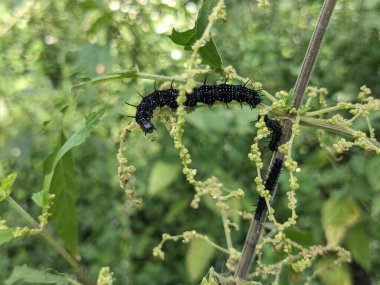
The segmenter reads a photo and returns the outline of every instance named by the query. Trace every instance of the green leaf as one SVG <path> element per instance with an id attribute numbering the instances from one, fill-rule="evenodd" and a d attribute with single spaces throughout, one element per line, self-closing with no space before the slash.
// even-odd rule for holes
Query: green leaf
<path id="1" fill-rule="evenodd" d="M 17 173 L 12 173 L 5 178 L 1 180 L 0 191 L 0 201 L 4 200 L 9 197 L 11 193 L 12 187 L 17 177 Z"/>
<path id="2" fill-rule="evenodd" d="M 200 49 L 200 54 L 203 61 L 203 63 L 207 64 L 216 69 L 220 69 L 222 65 L 222 61 L 218 51 L 213 41 L 211 39 L 207 44 Z"/>
<path id="3" fill-rule="evenodd" d="M 365 170 L 365 167 L 367 163 L 367 158 L 362 155 L 354 155 L 350 160 L 350 162 L 349 162 L 352 169 L 358 174 L 363 174 Z"/>
<path id="4" fill-rule="evenodd" d="M 194 239 L 196 240 L 192 240 L 186 256 L 186 268 L 190 281 L 194 282 L 199 281 L 200 278 L 205 275 L 206 271 L 209 267 L 209 263 L 213 257 L 215 250 L 210 244 L 203 240 L 199 239 Z"/>
<path id="5" fill-rule="evenodd" d="M 43 207 L 45 202 L 46 202 L 48 197 L 47 196 L 48 193 L 42 190 L 38 192 L 32 194 L 32 199 L 35 203 L 37 205 L 42 208 Z"/>
<path id="6" fill-rule="evenodd" d="M 163 161 L 157 161 L 154 165 L 150 174 L 148 191 L 150 195 L 154 195 L 166 188 L 176 180 L 180 174 L 180 168 L 178 164 L 165 162 Z"/>
<path id="7" fill-rule="evenodd" d="M 5 281 L 5 285 L 19 284 L 20 281 L 23 284 L 27 283 L 48 284 L 65 285 L 69 284 L 69 279 L 67 276 L 55 274 L 40 270 L 32 269 L 25 265 L 21 266 L 16 266 L 13 271 L 10 277 Z"/>
<path id="8" fill-rule="evenodd" d="M 78 254 L 78 228 L 76 204 L 78 196 L 78 191 L 77 182 L 75 178 L 74 161 L 71 149 L 62 158 L 57 164 L 51 182 L 50 193 L 56 194 L 55 201 L 57 202 L 52 205 L 52 221 L 55 229 L 66 245 L 70 252 L 76 255 Z M 63 133 L 61 135 L 61 142 L 63 143 L 66 139 Z"/>
<path id="9" fill-rule="evenodd" d="M 380 157 L 376 156 L 377 157 L 373 157 L 367 164 L 366 171 L 369 183 L 374 190 L 380 190 L 380 184 L 378 180 L 378 171 L 380 168 Z"/>
<path id="10" fill-rule="evenodd" d="M 374 196 L 371 202 L 371 216 L 374 217 L 378 216 L 380 213 L 380 195 L 376 195 L 375 198 Z"/>
<path id="11" fill-rule="evenodd" d="M 180 32 L 176 31 L 173 27 L 172 32 L 172 34 L 168 36 L 174 43 L 178 45 L 185 46 L 185 47 L 189 45 L 189 43 L 194 43 L 194 42 L 196 38 L 196 27 L 194 26 L 195 27 L 191 29 L 183 32 Z M 191 49 L 191 44 L 190 47 Z"/>
<path id="12" fill-rule="evenodd" d="M 216 5 L 218 1 L 216 0 L 203 0 L 200 9 L 198 13 L 196 24 L 197 39 L 201 38 L 209 22 L 209 16 L 212 12 L 213 9 Z M 208 41 L 205 46 L 200 49 L 200 53 L 203 63 L 207 64 L 216 69 L 220 69 L 222 65 L 222 61 L 220 56 L 214 43 L 211 36 L 209 43 Z"/>
<path id="13" fill-rule="evenodd" d="M 314 244 L 314 238 L 313 234 L 309 231 L 302 231 L 295 228 L 287 228 L 285 232 L 286 236 L 292 240 L 304 246 L 310 246 Z"/>
<path id="14" fill-rule="evenodd" d="M 13 239 L 14 235 L 13 237 L 13 230 L 9 228 L 5 229 L 0 229 L 0 245 L 1 245 L 8 242 Z"/>
<path id="15" fill-rule="evenodd" d="M 33 194 L 33 199 L 39 206 L 43 207 L 47 200 L 47 195 L 49 194 L 52 180 L 56 166 L 65 154 L 73 148 L 83 143 L 90 135 L 93 129 L 99 122 L 105 111 L 105 107 L 99 110 L 99 111 L 91 113 L 87 118 L 84 127 L 72 135 L 61 147 L 56 153 L 53 160 L 51 156 L 48 157 L 49 162 L 44 164 L 44 170 L 49 174 L 45 175 L 44 184 L 42 191 Z"/>
<path id="16" fill-rule="evenodd" d="M 206 28 L 209 22 L 209 16 L 212 12 L 213 8 L 215 7 L 218 2 L 218 0 L 203 0 L 199 11 L 197 17 L 196 26 L 198 38 L 202 35 Z"/>
<path id="17" fill-rule="evenodd" d="M 77 63 L 80 70 L 82 74 L 92 77 L 96 76 L 105 72 L 109 72 L 111 70 L 112 66 L 115 61 L 115 57 L 112 56 L 109 47 L 96 44 L 88 44 L 83 46 L 79 52 L 78 62 Z"/>
<path id="18" fill-rule="evenodd" d="M 209 22 L 208 18 L 211 13 L 217 2 L 216 0 L 208 0 L 202 2 L 197 18 L 194 28 L 183 32 L 178 32 L 173 27 L 172 34 L 168 36 L 173 42 L 184 47 L 185 50 L 191 50 L 192 45 L 196 40 L 201 38 Z M 216 69 L 221 69 L 222 65 L 222 61 L 216 46 L 211 37 L 207 44 L 199 50 L 200 55 L 204 64 L 207 64 Z"/>
<path id="19" fill-rule="evenodd" d="M 327 285 L 337 284 L 342 285 L 352 285 L 352 279 L 348 268 L 346 264 L 335 265 L 334 263 L 334 259 L 330 258 L 325 258 L 317 263 L 316 270 L 321 271 L 318 275 L 322 283 L 322 284 Z"/>
<path id="20" fill-rule="evenodd" d="M 347 233 L 346 238 L 347 246 L 348 250 L 352 253 L 354 259 L 366 270 L 370 270 L 371 264 L 370 250 L 369 248 L 370 240 L 367 234 L 362 225 L 358 225 L 350 229 Z"/>
<path id="21" fill-rule="evenodd" d="M 133 78 L 137 77 L 137 72 L 138 74 L 139 70 L 137 66 L 132 67 L 134 68 L 129 69 L 116 71 L 111 73 L 110 74 L 97 77 L 90 79 L 87 78 L 82 82 L 72 87 L 72 91 L 76 91 L 78 89 L 86 87 L 92 85 L 109 81 L 117 79 L 129 78 Z"/>
<path id="22" fill-rule="evenodd" d="M 206 135 L 211 136 L 216 132 L 225 133 L 230 129 L 232 122 L 232 118 L 225 117 L 225 111 L 219 108 L 218 110 L 216 107 L 214 112 L 209 112 L 209 110 L 204 109 L 202 110 L 200 109 L 188 115 L 188 122 L 198 129 L 205 133 Z M 203 122 L 214 122 L 211 124 L 206 124 Z"/>
<path id="23" fill-rule="evenodd" d="M 338 199 L 334 198 L 330 198 L 329 200 L 325 202 L 322 211 L 322 225 L 325 231 L 326 238 L 329 244 L 336 245 L 341 241 L 345 234 L 348 229 L 358 222 L 360 215 L 360 210 L 358 206 L 354 200 L 347 199 L 347 200 Z"/>

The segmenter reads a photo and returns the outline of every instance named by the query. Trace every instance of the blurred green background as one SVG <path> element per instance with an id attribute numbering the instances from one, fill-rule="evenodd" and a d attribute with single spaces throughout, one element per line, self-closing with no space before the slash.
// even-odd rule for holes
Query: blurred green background
<path id="1" fill-rule="evenodd" d="M 169 0 L 161 1 L 131 0 L 108 1 L 98 0 L 63 1 L 2 0 L 0 7 L 0 178 L 16 170 L 19 176 L 12 196 L 35 218 L 41 210 L 31 200 L 32 193 L 41 190 L 44 174 L 41 164 L 56 149 L 62 130 L 68 137 L 83 126 L 86 114 L 107 106 L 107 111 L 94 133 L 85 143 L 73 150 L 79 198 L 77 204 L 81 260 L 94 280 L 101 266 L 110 266 L 116 277 L 116 284 L 196 284 L 211 265 L 219 272 L 227 273 L 224 253 L 211 252 L 209 264 L 197 267 L 204 245 L 167 242 L 164 248 L 167 253 L 164 262 L 152 257 L 152 248 L 159 243 L 162 233 L 177 234 L 193 229 L 208 235 L 220 244 L 225 244 L 221 220 L 211 201 L 205 201 L 197 211 L 189 207 L 194 192 L 182 175 L 180 161 L 167 131 L 157 122 L 159 139 L 152 144 L 141 132 L 134 132 L 127 140 L 127 159 L 137 167 L 133 183 L 146 204 L 142 210 L 134 210 L 119 187 L 116 157 L 119 135 L 131 119 L 125 116 L 134 114 L 134 109 L 123 102 L 137 103 L 140 99 L 137 93 L 148 94 L 153 90 L 153 80 L 133 79 L 113 81 L 76 92 L 71 91 L 72 86 L 81 81 L 81 76 L 93 77 L 136 65 L 144 72 L 170 76 L 180 74 L 189 55 L 167 37 L 173 27 L 182 31 L 193 27 L 199 2 Z M 322 221 L 334 215 L 338 227 L 351 217 L 349 209 L 354 209 L 356 222 L 347 230 L 341 244 L 353 252 L 353 262 L 316 279 L 313 284 L 380 284 L 380 224 L 380 185 L 378 181 L 380 158 L 359 149 L 335 157 L 319 146 L 315 129 L 302 128 L 302 137 L 297 139 L 293 153 L 303 171 L 299 173 L 298 211 L 299 221 L 292 234 L 302 244 L 326 244 Z M 290 0 L 272 1 L 269 9 L 259 9 L 254 1 L 240 1 L 226 0 L 228 21 L 217 23 L 214 28 L 214 40 L 223 59 L 224 66 L 233 65 L 241 75 L 263 83 L 265 89 L 272 93 L 292 88 L 317 17 L 322 1 Z M 310 83 L 330 90 L 329 103 L 334 104 L 339 100 L 354 100 L 361 85 L 368 84 L 377 98 L 380 91 L 379 1 L 373 0 L 338 1 L 338 3 Z M 247 108 L 217 106 L 212 111 L 202 108 L 186 117 L 185 142 L 193 156 L 193 163 L 202 179 L 215 175 L 230 189 L 243 188 L 247 194 L 243 201 L 234 203 L 233 207 L 253 212 L 257 195 L 251 184 L 256 172 L 247 157 L 255 130 L 252 124 L 258 113 Z M 0 247 L 0 284 L 9 276 L 16 265 L 26 264 L 33 268 L 53 268 L 60 272 L 73 272 L 53 249 L 37 236 L 10 242 Z M 288 216 L 286 193 L 288 189 L 287 176 L 284 171 L 274 206 L 279 220 L 285 220 Z M 302 284 L 311 270 L 298 274 L 285 267 L 280 284 Z M 23 220 L 2 202 L 0 213 L 12 226 L 25 225 Z M 249 224 L 234 217 L 242 231 L 232 233 L 235 245 L 240 251 Z M 264 258 L 266 263 L 274 262 L 279 258 L 269 249 Z M 324 144 L 331 145 L 339 138 L 326 133 Z M 372 114 L 374 128 L 379 132 L 380 114 Z M 222 78 L 216 75 L 209 77 L 210 82 Z M 266 162 L 271 154 L 264 150 Z"/>

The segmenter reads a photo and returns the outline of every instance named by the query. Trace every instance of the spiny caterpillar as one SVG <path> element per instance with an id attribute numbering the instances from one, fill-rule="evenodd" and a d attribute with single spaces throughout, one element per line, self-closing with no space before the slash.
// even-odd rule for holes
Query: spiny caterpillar
<path id="1" fill-rule="evenodd" d="M 204 84 L 201 86 L 194 88 L 190 94 L 186 94 L 186 100 L 183 106 L 190 107 L 196 107 L 198 103 L 206 104 L 210 107 L 217 101 L 227 104 L 234 100 L 238 102 L 242 105 L 243 102 L 247 103 L 252 109 L 262 102 L 262 100 L 257 90 L 247 88 L 245 85 L 233 85 L 224 83 L 216 85 Z M 160 108 L 167 106 L 172 109 L 176 109 L 178 107 L 177 98 L 180 90 L 171 88 L 164 90 L 159 90 L 155 89 L 151 94 L 143 97 L 140 103 L 136 106 L 126 103 L 129 105 L 136 107 L 136 114 L 134 117 L 144 133 L 152 133 L 155 129 L 154 125 L 150 122 L 153 116 L 153 112 L 156 108 Z"/>
<path id="2" fill-rule="evenodd" d="M 190 94 L 186 94 L 186 100 L 183 106 L 190 107 L 196 107 L 198 103 L 207 104 L 210 108 L 217 100 L 226 104 L 226 105 L 234 100 L 240 103 L 247 103 L 253 109 L 262 102 L 259 91 L 245 87 L 245 85 L 233 85 L 224 83 L 215 85 L 205 84 L 195 88 Z M 177 100 L 179 93 L 179 89 L 174 89 L 172 85 L 169 89 L 163 90 L 155 90 L 147 96 L 143 96 L 141 101 L 137 106 L 127 103 L 125 103 L 136 108 L 136 112 L 135 116 L 128 116 L 135 118 L 137 123 L 145 133 L 151 133 L 156 129 L 151 122 L 155 108 L 161 108 L 166 106 L 175 110 L 178 106 Z M 272 151 L 276 151 L 279 145 L 282 134 L 281 126 L 279 121 L 271 119 L 265 114 L 264 121 L 271 134 L 270 141 L 267 147 Z M 283 159 L 275 159 L 271 166 L 267 177 L 264 183 L 264 187 L 272 194 L 277 183 L 283 164 Z M 263 211 L 267 208 L 264 197 L 260 197 L 256 209 L 254 219 L 259 220 Z"/>
<path id="3" fill-rule="evenodd" d="M 266 179 L 264 183 L 264 188 L 270 192 L 271 195 L 274 191 L 277 184 L 278 179 L 280 175 L 283 164 L 283 160 L 281 159 L 275 159 L 271 166 L 268 174 Z M 263 211 L 267 209 L 265 198 L 261 197 L 259 197 L 258 203 L 256 209 L 254 217 L 255 220 L 260 220 Z"/>
<path id="4" fill-rule="evenodd" d="M 264 117 L 264 121 L 267 127 L 271 132 L 271 138 L 269 142 L 268 147 L 271 151 L 276 151 L 279 145 L 282 134 L 282 129 L 279 121 L 270 119 L 269 118 L 266 114 Z"/>

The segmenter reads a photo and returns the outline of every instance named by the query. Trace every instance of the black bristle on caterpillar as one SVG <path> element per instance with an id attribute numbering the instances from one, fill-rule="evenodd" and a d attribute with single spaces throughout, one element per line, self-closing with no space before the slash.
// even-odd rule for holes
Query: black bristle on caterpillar
<path id="1" fill-rule="evenodd" d="M 278 179 L 280 175 L 283 164 L 283 160 L 281 159 L 275 159 L 270 168 L 269 172 L 265 181 L 264 184 L 265 189 L 269 191 L 271 195 L 275 189 Z M 254 217 L 255 220 L 260 220 L 260 219 L 262 215 L 263 211 L 267 209 L 266 203 L 264 198 L 263 197 L 259 197 Z"/>
<path id="2" fill-rule="evenodd" d="M 214 85 L 206 84 L 206 79 L 204 84 L 198 87 L 194 88 L 190 94 L 186 94 L 186 100 L 183 106 L 190 107 L 196 107 L 198 103 L 207 104 L 210 108 L 217 100 L 226 104 L 226 105 L 234 100 L 238 102 L 242 105 L 242 103 L 247 103 L 252 109 L 262 102 L 259 92 L 256 90 L 245 87 L 245 85 L 234 85 L 223 83 L 224 84 Z M 152 133 L 155 129 L 154 125 L 150 122 L 153 116 L 153 111 L 157 108 L 161 108 L 166 106 L 172 109 L 176 109 L 178 107 L 177 98 L 179 94 L 179 90 L 175 89 L 171 85 L 171 88 L 164 90 L 157 90 L 155 86 L 155 91 L 144 97 L 140 95 L 142 98 L 141 102 L 136 106 L 136 113 L 135 118 L 137 123 L 145 133 Z M 128 105 L 135 106 L 128 103 Z"/>

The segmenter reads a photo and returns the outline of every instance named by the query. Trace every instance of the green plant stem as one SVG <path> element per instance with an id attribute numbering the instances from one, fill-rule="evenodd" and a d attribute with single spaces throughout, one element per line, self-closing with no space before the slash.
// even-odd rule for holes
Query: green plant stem
<path id="1" fill-rule="evenodd" d="M 89 277 L 83 269 L 71 255 L 67 252 L 65 248 L 48 233 L 45 229 L 41 229 L 37 221 L 32 218 L 12 197 L 8 197 L 7 200 L 11 207 L 17 212 L 34 228 L 40 230 L 40 235 L 60 254 L 70 265 L 74 270 L 83 280 L 87 285 L 96 285 Z"/>
<path id="2" fill-rule="evenodd" d="M 327 113 L 336 111 L 340 110 L 347 109 L 347 108 L 339 106 L 335 106 L 327 108 L 326 108 L 315 111 L 310 112 L 306 112 L 305 116 L 314 116 L 321 115 Z"/>
<path id="3" fill-rule="evenodd" d="M 303 61 L 301 69 L 294 88 L 294 97 L 295 95 L 294 107 L 297 111 L 300 108 L 305 91 L 308 83 L 325 33 L 336 3 L 336 0 L 325 0 L 321 9 L 320 15 Z M 251 223 L 242 252 L 242 254 L 236 269 L 234 277 L 238 280 L 244 280 L 247 276 L 251 267 L 256 251 L 256 247 L 263 228 L 263 226 L 268 214 L 268 209 L 265 209 L 260 216 L 259 220 L 255 220 L 253 214 Z M 289 119 L 285 121 L 282 131 L 283 135 L 281 139 L 281 144 L 286 143 L 291 137 L 292 120 L 294 119 L 294 115 L 289 115 Z M 275 152 L 272 157 L 271 164 L 274 159 L 283 159 L 284 154 Z M 272 202 L 276 191 L 276 186 L 272 196 Z"/>
<path id="4" fill-rule="evenodd" d="M 39 229 L 39 225 L 37 221 L 36 221 L 20 206 L 11 196 L 7 197 L 7 200 L 11 207 L 21 215 L 33 228 L 38 229 Z"/>
<path id="5" fill-rule="evenodd" d="M 300 124 L 304 125 L 313 126 L 318 128 L 323 129 L 342 135 L 353 137 L 354 130 L 346 126 L 340 126 L 336 124 L 331 124 L 325 121 L 325 120 L 313 118 L 305 117 L 301 116 Z M 365 137 L 364 139 L 371 145 L 376 148 L 380 148 L 380 142 L 379 142 L 374 139 L 370 139 L 372 138 Z"/>
<path id="6" fill-rule="evenodd" d="M 224 230 L 225 232 L 227 247 L 229 251 L 233 248 L 233 246 L 231 236 L 231 232 L 229 226 L 227 217 L 225 211 L 221 211 L 222 218 Z"/>
<path id="7" fill-rule="evenodd" d="M 164 76 L 153 74 L 146 73 L 142 72 L 138 72 L 136 75 L 136 77 L 147 79 L 157 80 L 168 81 L 173 81 L 186 82 L 186 79 L 182 77 L 178 77 Z"/>
<path id="8" fill-rule="evenodd" d="M 354 130 L 347 127 L 329 123 L 325 119 L 321 119 L 310 117 L 309 116 L 311 112 L 304 115 L 306 116 L 300 116 L 300 124 L 302 125 L 315 127 L 329 131 L 338 134 L 346 136 L 353 137 Z M 271 112 L 270 107 L 264 104 L 262 104 L 257 106 L 257 108 L 264 109 L 268 109 L 270 114 L 275 115 L 278 117 L 285 118 L 288 120 L 295 120 L 292 118 L 288 117 L 283 113 L 272 111 Z M 380 148 L 380 143 L 374 139 L 366 137 L 365 139 L 368 143 L 377 148 Z M 331 109 L 325 112 L 329 112 L 337 110 L 346 109 L 335 106 L 334 107 L 323 109 L 324 110 Z M 220 106 L 225 104 L 221 102 L 215 102 L 213 106 Z M 195 108 L 205 108 L 209 106 L 205 104 L 203 105 L 199 105 Z M 229 103 L 229 105 L 238 105 L 237 101 L 236 103 Z"/>

